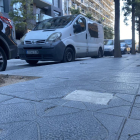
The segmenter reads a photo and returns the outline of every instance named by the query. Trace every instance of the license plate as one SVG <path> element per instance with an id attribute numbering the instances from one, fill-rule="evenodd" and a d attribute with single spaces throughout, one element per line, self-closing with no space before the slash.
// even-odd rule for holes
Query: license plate
<path id="1" fill-rule="evenodd" d="M 37 50 L 28 50 L 27 49 L 26 54 L 39 54 L 39 51 Z"/>

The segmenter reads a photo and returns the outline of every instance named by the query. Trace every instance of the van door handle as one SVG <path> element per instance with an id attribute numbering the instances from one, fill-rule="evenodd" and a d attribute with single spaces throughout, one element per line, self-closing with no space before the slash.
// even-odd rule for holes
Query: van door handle
<path id="1" fill-rule="evenodd" d="M 87 38 L 87 32 L 86 34 L 86 40 Z"/>

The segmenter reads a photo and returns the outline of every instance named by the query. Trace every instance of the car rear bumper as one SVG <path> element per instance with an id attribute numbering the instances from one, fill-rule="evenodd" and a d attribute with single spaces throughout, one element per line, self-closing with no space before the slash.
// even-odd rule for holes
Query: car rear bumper
<path id="1" fill-rule="evenodd" d="M 105 51 L 104 49 L 104 55 L 113 55 L 113 51 Z"/>
<path id="2" fill-rule="evenodd" d="M 38 44 L 22 45 L 17 46 L 19 47 L 18 51 L 20 59 L 25 60 L 32 60 L 45 61 L 49 60 L 47 61 L 61 61 L 63 58 L 64 53 L 65 49 L 65 46 L 62 41 L 58 41 L 58 42 L 43 44 L 44 45 Z M 28 51 L 31 50 L 36 51 L 39 53 L 37 54 L 27 54 L 27 50 Z"/>

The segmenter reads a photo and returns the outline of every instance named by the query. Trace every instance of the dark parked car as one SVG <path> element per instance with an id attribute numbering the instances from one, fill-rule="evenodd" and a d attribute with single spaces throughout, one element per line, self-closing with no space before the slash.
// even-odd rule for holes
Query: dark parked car
<path id="1" fill-rule="evenodd" d="M 129 54 L 131 50 L 129 46 L 125 43 L 120 43 L 121 50 L 122 54 Z"/>
<path id="2" fill-rule="evenodd" d="M 4 17 L 0 12 L 0 71 L 4 71 L 6 69 L 7 65 L 7 60 L 14 58 L 17 56 L 17 45 L 15 40 L 14 39 L 13 28 L 11 24 L 11 22 L 8 18 Z"/>

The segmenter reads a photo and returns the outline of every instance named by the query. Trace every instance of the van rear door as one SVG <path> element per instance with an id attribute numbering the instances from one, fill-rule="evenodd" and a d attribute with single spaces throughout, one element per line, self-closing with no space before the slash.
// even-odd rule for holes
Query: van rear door
<path id="1" fill-rule="evenodd" d="M 88 36 L 87 34 L 88 38 L 87 36 L 88 46 L 88 56 L 94 56 L 95 54 L 98 50 L 98 35 L 99 37 L 98 30 L 98 24 L 95 22 L 91 20 L 88 20 L 87 26 L 88 30 Z"/>

